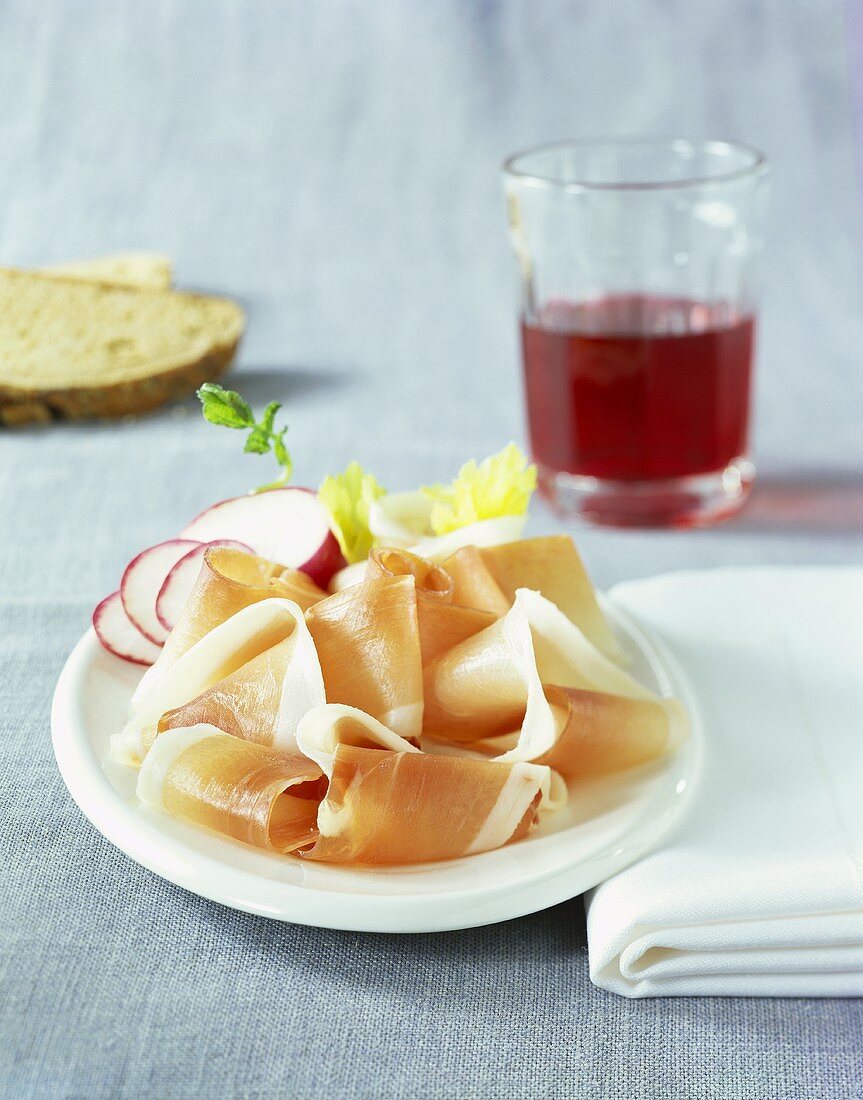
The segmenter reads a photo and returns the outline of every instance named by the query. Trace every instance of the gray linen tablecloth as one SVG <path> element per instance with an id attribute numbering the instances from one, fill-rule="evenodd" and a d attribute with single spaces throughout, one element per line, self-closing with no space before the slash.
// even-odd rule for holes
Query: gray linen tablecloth
<path id="1" fill-rule="evenodd" d="M 512 288 L 496 165 L 512 148 L 569 134 L 671 131 L 743 138 L 768 149 L 776 164 L 773 234 L 758 393 L 759 491 L 744 517 L 712 533 L 580 533 L 579 542 L 599 584 L 690 565 L 859 561 L 859 273 L 848 66 L 840 4 L 826 0 L 615 3 L 288 2 L 6 0 L 0 4 L 0 262 L 34 264 L 132 247 L 164 248 L 176 258 L 181 284 L 232 293 L 248 306 L 250 325 L 235 383 L 254 401 L 285 401 L 299 482 L 309 484 L 356 456 L 393 488 L 449 476 L 464 459 L 522 437 Z M 53 764 L 49 736 L 50 694 L 65 657 L 134 550 L 170 535 L 204 505 L 264 479 L 267 459 L 240 458 L 238 437 L 204 426 L 192 402 L 138 422 L 8 431 L 0 435 L 0 1093 L 10 1097 L 568 1097 L 859 1098 L 863 1007 L 858 1001 L 683 1000 L 630 1003 L 589 985 L 581 900 L 501 926 L 430 937 L 356 935 L 268 922 L 198 899 L 142 870 L 106 843 L 71 803 Z M 532 529 L 554 531 L 558 524 L 537 505 Z"/>

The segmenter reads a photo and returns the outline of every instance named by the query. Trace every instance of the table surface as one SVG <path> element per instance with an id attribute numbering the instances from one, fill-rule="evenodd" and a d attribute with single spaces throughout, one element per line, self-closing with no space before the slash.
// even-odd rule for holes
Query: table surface
<path id="1" fill-rule="evenodd" d="M 497 167 L 508 151 L 565 135 L 645 132 L 739 137 L 767 149 L 775 164 L 774 202 L 758 383 L 758 490 L 746 514 L 718 530 L 697 533 L 577 532 L 579 544 L 599 585 L 675 568 L 734 564 L 860 561 L 860 211 L 856 204 L 848 43 L 840 4 L 827 0 L 582 3 L 320 0 L 305 2 L 5 0 L 0 18 L 0 261 L 25 266 L 135 247 L 163 249 L 175 257 L 180 284 L 234 294 L 250 312 L 236 383 L 254 402 L 284 401 L 299 482 L 312 483 L 356 456 L 393 489 L 449 477 L 463 460 L 523 437 L 511 269 Z M 6 879 L 0 898 L 0 1090 L 13 1097 L 564 1097 L 859 1097 L 863 1008 L 859 1002 L 686 999 L 629 1003 L 590 986 L 581 900 L 494 928 L 408 938 L 347 934 L 268 922 L 213 905 L 159 880 L 118 853 L 83 819 L 63 789 L 49 749 L 49 709 L 54 680 L 92 610 L 136 549 L 172 534 L 204 505 L 266 478 L 268 459 L 239 457 L 237 437 L 205 427 L 192 403 L 121 425 L 65 425 L 0 433 L 0 856 Z M 537 505 L 532 530 L 557 531 L 559 524 Z"/>

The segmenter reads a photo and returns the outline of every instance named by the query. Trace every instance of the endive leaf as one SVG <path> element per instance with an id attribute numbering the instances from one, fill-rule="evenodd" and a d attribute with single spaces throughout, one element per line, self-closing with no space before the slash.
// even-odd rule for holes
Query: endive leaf
<path id="1" fill-rule="evenodd" d="M 328 477 L 322 482 L 317 496 L 330 513 L 332 530 L 348 563 L 360 562 L 367 558 L 372 545 L 372 537 L 369 527 L 369 509 L 373 501 L 384 495 L 386 491 L 372 474 L 365 472 L 358 462 L 354 461 L 340 474 Z"/>
<path id="2" fill-rule="evenodd" d="M 513 442 L 501 451 L 484 459 L 478 466 L 474 459 L 463 465 L 453 482 L 447 486 L 438 485 L 423 487 L 422 491 L 432 500 L 431 525 L 435 535 L 441 535 L 472 523 L 501 516 L 525 514 L 537 482 L 536 466 L 528 464 L 527 458 Z"/>

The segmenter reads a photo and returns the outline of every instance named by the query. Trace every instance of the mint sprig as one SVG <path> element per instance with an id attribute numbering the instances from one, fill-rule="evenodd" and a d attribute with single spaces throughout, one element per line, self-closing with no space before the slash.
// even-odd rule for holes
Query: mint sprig
<path id="1" fill-rule="evenodd" d="M 228 390 L 215 383 L 207 382 L 196 391 L 201 402 L 205 419 L 213 425 L 248 431 L 244 452 L 258 454 L 272 453 L 283 470 L 281 477 L 275 481 L 257 488 L 256 493 L 283 486 L 289 483 L 293 470 L 292 460 L 284 442 L 287 426 L 275 431 L 274 426 L 275 418 L 282 404 L 271 401 L 266 407 L 260 421 L 256 420 L 252 408 L 237 392 Z"/>

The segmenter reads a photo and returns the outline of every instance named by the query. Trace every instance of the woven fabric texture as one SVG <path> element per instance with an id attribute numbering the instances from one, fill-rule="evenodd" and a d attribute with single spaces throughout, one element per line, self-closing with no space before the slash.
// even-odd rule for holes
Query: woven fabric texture
<path id="1" fill-rule="evenodd" d="M 858 392 L 861 342 L 848 62 L 840 0 L 583 3 L 568 0 L 365 4 L 357 0 L 44 0 L 0 2 L 0 263 L 32 265 L 139 247 L 170 252 L 181 284 L 236 295 L 250 314 L 235 383 L 254 404 L 283 400 L 298 483 L 312 484 L 357 457 L 393 490 L 451 477 L 462 461 L 523 437 L 511 261 L 497 167 L 511 150 L 569 134 L 663 132 L 739 137 L 768 148 L 777 170 L 758 392 L 759 493 L 739 521 L 705 533 L 579 532 L 578 543 L 600 586 L 669 569 L 738 563 L 849 563 L 861 558 L 853 510 L 860 453 Z M 590 985 L 581 900 L 498 927 L 433 936 L 360 936 L 268 922 L 202 901 L 142 870 L 105 842 L 71 803 L 52 761 L 49 728 L 50 697 L 64 659 L 136 550 L 172 535 L 207 504 L 273 477 L 269 459 L 240 455 L 240 435 L 206 426 L 190 402 L 136 422 L 0 431 L 0 1095 L 18 1098 L 258 1097 L 483 1100 L 557 1097 L 746 1100 L 860 1097 L 863 1005 L 849 1001 L 671 1000 L 630 1003 Z M 562 529 L 539 504 L 530 523 L 535 534 Z"/>

